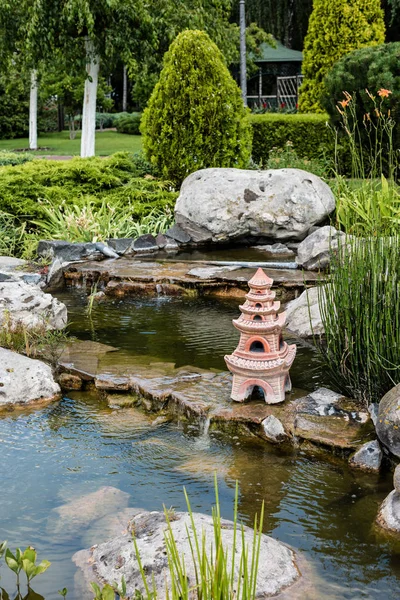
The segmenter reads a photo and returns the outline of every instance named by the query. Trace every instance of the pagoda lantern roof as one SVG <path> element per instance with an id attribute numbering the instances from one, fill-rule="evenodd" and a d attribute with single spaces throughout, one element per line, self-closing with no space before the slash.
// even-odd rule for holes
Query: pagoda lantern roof
<path id="1" fill-rule="evenodd" d="M 272 286 L 273 282 L 273 279 L 269 278 L 263 270 L 262 268 L 258 268 L 258 269 L 253 277 L 249 280 L 248 284 L 250 287 L 265 288 Z"/>

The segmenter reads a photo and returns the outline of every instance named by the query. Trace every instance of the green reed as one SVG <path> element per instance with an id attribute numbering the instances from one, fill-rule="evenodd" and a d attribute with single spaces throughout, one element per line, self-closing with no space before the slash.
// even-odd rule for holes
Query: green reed
<path id="1" fill-rule="evenodd" d="M 363 403 L 380 400 L 385 393 L 400 381 L 400 236 L 396 234 L 390 237 L 380 238 L 371 237 L 365 238 L 348 237 L 341 245 L 336 255 L 332 256 L 330 284 L 320 287 L 319 302 L 326 337 L 318 345 L 327 369 L 339 392 L 354 397 Z"/>

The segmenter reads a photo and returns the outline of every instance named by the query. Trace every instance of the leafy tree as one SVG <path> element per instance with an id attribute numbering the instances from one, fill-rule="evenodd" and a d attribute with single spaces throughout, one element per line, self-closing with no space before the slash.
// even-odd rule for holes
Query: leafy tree
<path id="1" fill-rule="evenodd" d="M 308 31 L 305 41 L 303 71 L 305 78 L 300 91 L 299 107 L 301 112 L 322 112 L 321 100 L 324 94 L 324 79 L 326 75 L 336 61 L 353 50 L 358 48 L 380 44 L 384 42 L 385 29 L 382 11 L 379 0 L 314 0 L 314 7 L 310 18 Z"/>
<path id="2" fill-rule="evenodd" d="M 163 69 L 142 118 L 143 146 L 148 159 L 157 166 L 164 176 L 176 182 L 180 182 L 190 173 L 199 169 L 213 166 L 224 167 L 242 167 L 246 165 L 250 156 L 251 138 L 250 126 L 246 117 L 247 112 L 243 105 L 240 91 L 227 69 L 221 52 L 204 31 L 188 30 L 179 34 L 171 46 L 165 57 Z"/>
<path id="3" fill-rule="evenodd" d="M 32 52 L 40 56 L 59 50 L 67 57 L 73 74 L 82 73 L 86 67 L 86 74 L 83 110 L 81 156 L 92 156 L 95 152 L 95 114 L 100 65 L 104 64 L 109 67 L 121 58 L 127 62 L 135 55 L 136 58 L 152 37 L 151 20 L 144 0 L 32 0 L 33 6 L 28 40 Z"/>

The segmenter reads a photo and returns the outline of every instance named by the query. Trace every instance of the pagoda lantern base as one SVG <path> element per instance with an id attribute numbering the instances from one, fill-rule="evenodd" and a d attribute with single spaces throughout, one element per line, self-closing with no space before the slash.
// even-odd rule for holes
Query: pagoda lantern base
<path id="1" fill-rule="evenodd" d="M 239 344 L 232 354 L 225 356 L 226 365 L 233 375 L 233 381 L 231 397 L 234 401 L 242 402 L 249 398 L 256 387 L 262 390 L 266 404 L 272 404 L 284 401 L 286 392 L 291 390 L 291 383 L 289 371 L 296 354 L 296 346 L 287 344 L 282 337 L 282 329 L 285 324 L 285 312 L 277 314 L 281 303 L 275 300 L 275 292 L 271 290 L 273 280 L 268 277 L 261 268 L 256 273 L 249 282 L 250 291 L 246 296 L 246 301 L 240 308 L 242 314 L 232 322 L 240 333 Z"/>

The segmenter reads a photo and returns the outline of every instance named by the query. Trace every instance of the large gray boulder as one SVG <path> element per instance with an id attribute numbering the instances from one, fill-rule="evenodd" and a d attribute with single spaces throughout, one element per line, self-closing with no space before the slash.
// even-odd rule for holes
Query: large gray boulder
<path id="1" fill-rule="evenodd" d="M 318 229 L 306 237 L 299 245 L 297 251 L 297 261 L 299 265 L 308 270 L 325 270 L 330 264 L 331 253 L 337 251 L 340 243 L 346 236 L 344 232 L 336 230 L 333 226 L 325 226 Z"/>
<path id="2" fill-rule="evenodd" d="M 162 512 L 143 512 L 133 518 L 124 534 L 105 543 L 93 546 L 87 551 L 78 552 L 73 558 L 74 562 L 84 570 L 88 581 L 93 581 L 93 573 L 99 581 L 113 584 L 125 578 L 127 587 L 127 597 L 135 598 L 135 589 L 145 593 L 131 534 L 135 536 L 144 571 L 151 587 L 153 578 L 160 600 L 166 597 L 165 591 L 166 583 L 170 589 L 170 579 L 165 542 L 166 519 Z M 257 597 L 262 598 L 273 596 L 297 582 L 301 577 L 298 567 L 295 553 L 288 547 L 266 535 L 262 535 L 260 547 L 259 566 L 257 585 Z M 188 513 L 174 513 L 171 517 L 171 526 L 180 556 L 184 555 L 190 587 L 195 585 L 195 573 L 188 533 L 194 546 L 193 530 Z M 214 542 L 214 531 L 211 517 L 201 514 L 193 513 L 194 524 L 200 538 L 204 531 L 208 555 Z M 222 520 L 222 539 L 224 547 L 228 552 L 228 565 L 230 570 L 233 540 L 233 522 Z M 246 526 L 244 530 L 245 543 L 248 548 L 250 564 L 254 532 Z M 235 564 L 236 581 L 238 576 L 242 543 L 241 533 L 237 537 L 237 552 Z M 93 571 L 88 572 L 88 564 Z"/>
<path id="3" fill-rule="evenodd" d="M 391 389 L 382 399 L 379 404 L 378 418 L 376 422 L 376 428 L 377 434 L 381 442 L 389 449 L 391 453 L 400 458 L 400 384 Z"/>
<path id="4" fill-rule="evenodd" d="M 65 305 L 51 295 L 42 291 L 38 286 L 28 284 L 22 281 L 6 281 L 0 283 L 0 326 L 6 324 L 12 329 L 16 329 L 20 324 L 28 329 L 44 328 L 48 330 L 61 329 L 65 328 L 67 321 L 67 309 Z"/>
<path id="5" fill-rule="evenodd" d="M 32 359 L 0 347 L 0 408 L 16 405 L 25 405 L 36 402 L 46 402 L 58 399 L 60 395 L 60 387 L 55 381 L 50 367 L 41 361 Z"/>
<path id="6" fill-rule="evenodd" d="M 320 309 L 319 297 L 324 302 L 324 290 L 317 287 L 313 287 L 307 289 L 297 298 L 287 304 L 286 309 L 286 326 L 289 331 L 302 338 L 312 337 L 314 335 L 319 335 L 324 333 L 324 329 Z"/>
<path id="7" fill-rule="evenodd" d="M 186 178 L 182 185 L 175 209 L 175 220 L 177 225 L 189 235 L 192 242 L 226 242 L 243 238 L 262 237 L 280 240 L 302 240 L 312 226 L 323 221 L 335 208 L 335 199 L 328 185 L 318 177 L 305 171 L 297 169 L 280 169 L 263 171 L 216 168 L 210 168 L 197 171 Z"/>

